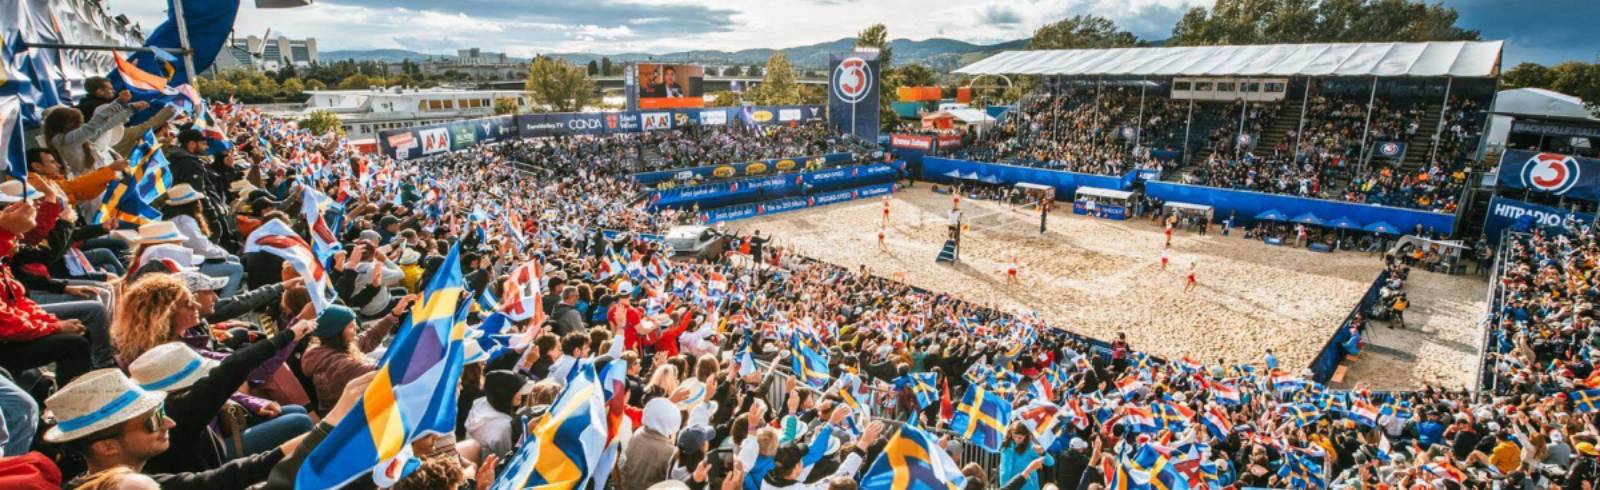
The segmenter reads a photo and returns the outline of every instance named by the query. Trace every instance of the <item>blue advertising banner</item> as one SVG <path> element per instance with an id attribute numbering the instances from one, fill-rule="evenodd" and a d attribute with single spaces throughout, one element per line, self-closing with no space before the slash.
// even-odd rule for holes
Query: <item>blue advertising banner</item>
<path id="1" fill-rule="evenodd" d="M 1132 182 L 1131 176 L 1113 176 L 1093 175 L 992 163 L 932 157 L 924 157 L 922 175 L 925 180 L 948 183 L 971 182 L 987 178 L 991 181 L 997 181 L 1004 185 L 1026 182 L 1056 187 L 1056 196 L 1074 196 L 1078 187 L 1085 186 L 1121 190 L 1127 190 Z M 955 174 L 963 176 L 958 178 Z"/>
<path id="2" fill-rule="evenodd" d="M 1363 226 L 1381 221 L 1386 222 L 1409 234 L 1417 225 L 1448 237 L 1454 231 L 1455 215 L 1409 209 L 1280 195 L 1152 181 L 1145 184 L 1146 195 L 1166 201 L 1208 205 L 1215 207 L 1215 216 L 1219 221 L 1231 215 L 1244 222 L 1253 222 L 1256 215 L 1274 209 L 1287 216 L 1296 216 L 1308 212 L 1324 219 L 1348 218 Z"/>
<path id="3" fill-rule="evenodd" d="M 1402 158 L 1406 152 L 1407 147 L 1407 143 L 1392 141 L 1377 142 L 1374 151 L 1374 157 L 1384 159 L 1397 160 Z"/>
<path id="4" fill-rule="evenodd" d="M 844 163 L 852 160 L 853 155 L 846 153 L 833 153 L 819 156 L 813 156 L 773 159 L 741 163 L 732 163 L 663 171 L 637 173 L 632 176 L 639 184 L 647 186 L 658 184 L 670 187 L 674 178 L 681 177 L 687 178 L 696 177 L 706 179 L 724 179 L 742 176 L 758 176 L 778 172 L 788 172 L 805 168 L 809 165 L 826 165 Z"/>
<path id="5" fill-rule="evenodd" d="M 1125 220 L 1127 216 L 1127 209 L 1125 206 L 1111 205 L 1100 203 L 1095 203 L 1085 198 L 1074 201 L 1073 210 L 1074 214 L 1081 215 L 1085 215 L 1114 220 Z"/>
<path id="6" fill-rule="evenodd" d="M 836 132 L 854 134 L 868 141 L 877 141 L 879 132 L 880 65 L 876 53 L 854 52 L 854 53 L 830 55 L 829 103 L 828 107 L 830 127 Z"/>
<path id="7" fill-rule="evenodd" d="M 576 135 L 600 135 L 676 129 L 692 124 L 703 125 L 724 125 L 742 120 L 751 125 L 791 124 L 820 122 L 824 119 L 822 105 L 788 105 L 784 106 L 749 106 L 742 108 L 684 109 L 612 112 L 527 114 L 516 116 L 498 116 L 380 132 L 377 141 L 381 153 L 399 159 L 410 159 L 508 139 Z M 742 118 L 739 113 L 749 113 Z"/>
<path id="8" fill-rule="evenodd" d="M 815 192 L 878 183 L 892 182 L 903 162 L 891 164 L 876 164 L 860 165 L 786 175 L 755 178 L 713 183 L 689 187 L 661 189 L 651 193 L 651 204 L 655 207 L 685 207 L 697 204 L 703 208 L 714 207 L 789 196 L 799 194 L 803 191 Z"/>
<path id="9" fill-rule="evenodd" d="M 1498 184 L 1502 187 L 1535 191 L 1591 201 L 1600 200 L 1600 160 L 1553 153 L 1538 153 L 1522 150 L 1508 150 L 1503 153 L 1498 172 Z"/>
<path id="10" fill-rule="evenodd" d="M 1576 228 L 1580 225 L 1588 225 L 1594 223 L 1595 215 L 1576 212 L 1560 208 L 1545 206 L 1499 196 L 1494 196 L 1491 200 L 1484 224 L 1484 233 L 1492 239 L 1498 238 L 1504 230 L 1510 230 L 1527 232 L 1532 229 L 1559 230 Z"/>
<path id="11" fill-rule="evenodd" d="M 821 206 L 831 204 L 875 197 L 892 193 L 895 189 L 895 184 L 887 183 L 863 187 L 821 193 L 806 197 L 792 197 L 702 211 L 699 217 L 703 224 L 731 221 L 753 217 Z"/>

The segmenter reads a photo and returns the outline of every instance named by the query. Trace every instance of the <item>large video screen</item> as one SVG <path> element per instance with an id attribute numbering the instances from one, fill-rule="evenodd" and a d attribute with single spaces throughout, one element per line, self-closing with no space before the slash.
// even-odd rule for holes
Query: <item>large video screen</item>
<path id="1" fill-rule="evenodd" d="M 695 108 L 704 107 L 703 92 L 703 67 L 696 65 L 642 63 L 637 65 L 638 109 Z"/>

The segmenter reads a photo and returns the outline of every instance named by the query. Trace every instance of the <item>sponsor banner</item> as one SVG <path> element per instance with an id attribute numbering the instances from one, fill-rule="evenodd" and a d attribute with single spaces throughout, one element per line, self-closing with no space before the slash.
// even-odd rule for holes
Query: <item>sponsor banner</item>
<path id="1" fill-rule="evenodd" d="M 898 149 L 907 149 L 927 151 L 931 151 L 935 142 L 935 138 L 931 136 L 910 134 L 892 133 L 890 136 L 890 147 Z"/>
<path id="2" fill-rule="evenodd" d="M 430 155 L 450 150 L 450 143 L 448 127 L 438 127 L 427 129 L 419 130 L 418 135 L 422 142 L 421 149 L 422 155 Z"/>
<path id="3" fill-rule="evenodd" d="M 477 143 L 476 130 L 475 125 L 469 124 L 459 124 L 449 126 L 448 129 L 451 135 L 450 150 L 459 150 L 473 146 Z"/>
<path id="4" fill-rule="evenodd" d="M 643 131 L 664 130 L 673 128 L 674 114 L 670 112 L 642 112 L 638 114 L 640 122 L 640 126 Z"/>
<path id="5" fill-rule="evenodd" d="M 1565 209 L 1540 205 L 1495 195 L 1491 200 L 1484 224 L 1484 230 L 1487 237 L 1496 238 L 1505 230 L 1520 231 L 1524 232 L 1536 229 L 1550 231 L 1575 231 L 1586 225 L 1592 225 L 1595 219 L 1594 215 L 1576 212 Z"/>
<path id="6" fill-rule="evenodd" d="M 826 155 L 765 160 L 759 161 L 705 166 L 674 170 L 637 173 L 632 176 L 639 184 L 648 186 L 666 182 L 676 179 L 685 179 L 697 177 L 705 179 L 725 179 L 746 176 L 756 176 L 774 173 L 774 171 L 788 171 L 792 169 L 802 169 L 810 165 L 818 166 L 848 162 L 854 157 L 848 153 L 835 153 Z"/>
<path id="7" fill-rule="evenodd" d="M 877 141 L 879 130 L 880 65 L 876 53 L 855 52 L 830 56 L 828 92 L 829 96 L 829 124 L 836 132 L 854 134 L 868 141 Z"/>
<path id="8" fill-rule="evenodd" d="M 814 194 L 808 197 L 797 197 L 771 200 L 758 203 L 739 205 L 713 209 L 701 212 L 699 216 L 701 222 L 706 224 L 743 219 L 763 215 L 767 215 L 810 208 L 854 200 L 871 198 L 892 193 L 895 189 L 895 185 L 890 183 Z"/>
<path id="9" fill-rule="evenodd" d="M 699 124 L 704 125 L 727 125 L 727 111 L 723 110 L 707 110 L 699 112 Z"/>
<path id="10" fill-rule="evenodd" d="M 1512 122 L 1511 133 L 1532 134 L 1561 137 L 1577 137 L 1600 138 L 1600 127 L 1592 126 L 1580 126 L 1538 121 L 1516 120 Z"/>
<path id="11" fill-rule="evenodd" d="M 1502 157 L 1498 172 L 1498 184 L 1503 187 L 1533 191 L 1592 201 L 1600 200 L 1600 160 L 1553 153 L 1538 153 L 1522 150 L 1507 150 Z"/>
<path id="12" fill-rule="evenodd" d="M 950 149 L 962 147 L 962 136 L 958 134 L 946 134 L 937 136 L 937 144 L 939 149 Z"/>
<path id="13" fill-rule="evenodd" d="M 1382 141 L 1377 143 L 1374 152 L 1374 157 L 1384 159 L 1397 160 L 1403 157 L 1407 148 L 1407 143 L 1392 141 Z"/>
<path id="14" fill-rule="evenodd" d="M 778 109 L 778 121 L 783 122 L 800 121 L 803 117 L 801 110 L 797 109 Z"/>
<path id="15" fill-rule="evenodd" d="M 1127 216 L 1127 207 L 1118 205 L 1110 205 L 1089 200 L 1080 199 L 1075 201 L 1073 207 L 1074 214 L 1090 216 L 1114 220 L 1125 220 Z"/>
<path id="16" fill-rule="evenodd" d="M 702 207 L 712 207 L 737 203 L 791 196 L 807 191 L 816 192 L 893 181 L 898 166 L 892 164 L 878 163 L 791 174 L 713 183 L 690 187 L 672 188 L 661 188 L 651 193 L 651 204 L 655 207 L 682 207 L 698 204 Z"/>
<path id="17" fill-rule="evenodd" d="M 633 76 L 625 76 L 625 83 L 631 86 L 626 92 L 630 97 L 629 106 L 644 110 L 653 109 L 696 108 L 704 107 L 703 81 L 704 77 L 703 67 L 698 65 L 641 63 L 628 70 Z"/>

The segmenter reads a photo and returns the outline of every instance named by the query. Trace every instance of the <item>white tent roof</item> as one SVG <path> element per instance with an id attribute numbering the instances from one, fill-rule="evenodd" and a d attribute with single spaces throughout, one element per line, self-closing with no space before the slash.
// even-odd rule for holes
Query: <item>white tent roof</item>
<path id="1" fill-rule="evenodd" d="M 1522 88 L 1502 91 L 1498 93 L 1492 112 L 1496 114 L 1543 118 L 1600 121 L 1584 105 L 1584 101 L 1577 97 L 1539 88 Z"/>
<path id="2" fill-rule="evenodd" d="M 964 74 L 1104 75 L 1162 76 L 1289 76 L 1492 77 L 1498 75 L 1503 41 L 1484 42 L 1441 42 L 1272 45 L 1005 51 L 956 70 Z"/>
<path id="3" fill-rule="evenodd" d="M 1108 189 L 1084 186 L 1077 188 L 1076 194 L 1080 196 L 1090 196 L 1125 201 L 1129 199 L 1133 196 L 1132 192 Z"/>

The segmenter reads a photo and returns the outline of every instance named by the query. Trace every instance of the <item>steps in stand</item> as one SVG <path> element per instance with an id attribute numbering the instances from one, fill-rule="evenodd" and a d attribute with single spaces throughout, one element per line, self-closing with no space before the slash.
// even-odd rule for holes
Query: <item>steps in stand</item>
<path id="1" fill-rule="evenodd" d="M 947 239 L 938 256 L 936 259 L 936 263 L 942 262 L 955 263 L 957 258 L 956 253 L 956 241 L 953 239 Z"/>

